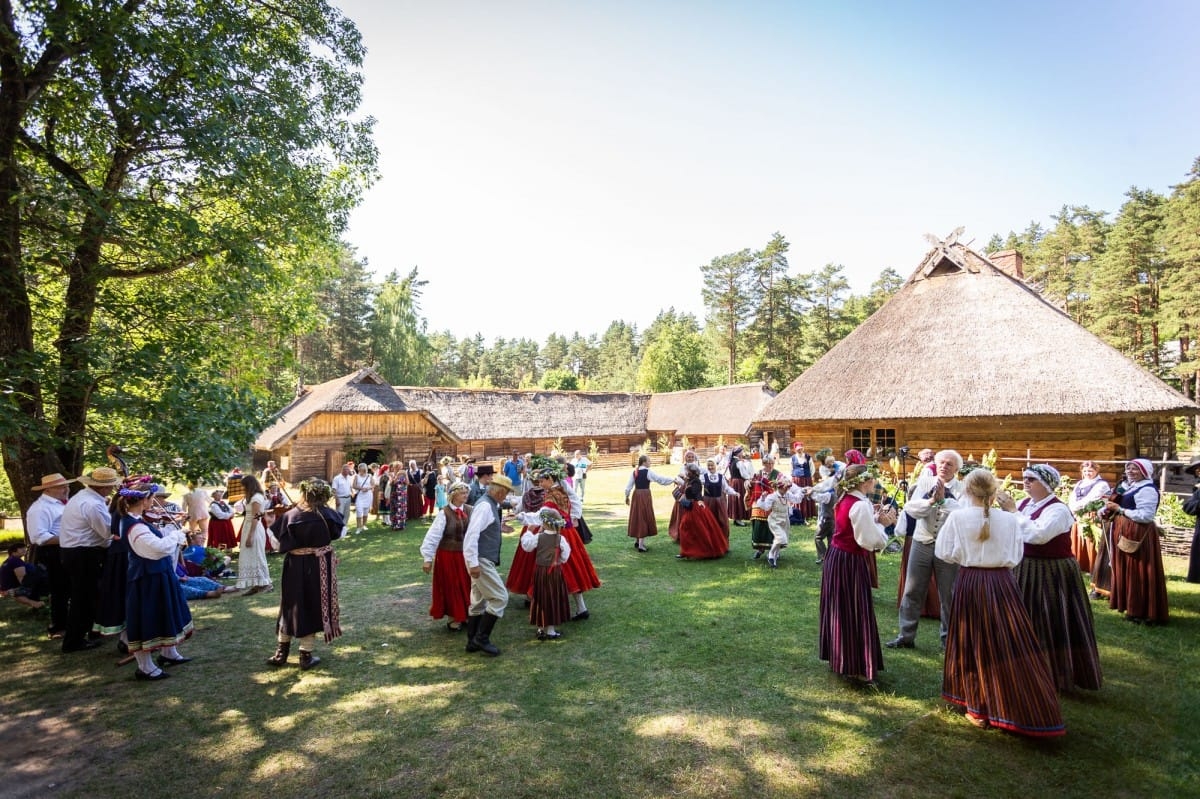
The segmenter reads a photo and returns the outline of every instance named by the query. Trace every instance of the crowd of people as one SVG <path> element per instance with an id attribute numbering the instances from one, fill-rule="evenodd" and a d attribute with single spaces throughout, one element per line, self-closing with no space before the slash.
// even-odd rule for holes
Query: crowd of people
<path id="1" fill-rule="evenodd" d="M 772 454 L 720 449 L 702 466 L 695 452 L 686 451 L 678 475 L 657 475 L 643 455 L 626 482 L 627 534 L 638 553 L 658 534 L 651 486 L 670 487 L 673 503 L 667 531 L 683 560 L 719 559 L 731 551 L 730 530 L 747 525 L 753 557 L 776 569 L 794 525 L 815 522 L 814 544 L 821 571 L 818 656 L 837 674 L 873 685 L 884 669 L 883 650 L 916 649 L 920 617 L 939 617 L 939 648 L 944 652 L 942 696 L 975 723 L 1039 738 L 1065 734 L 1059 693 L 1101 689 L 1103 678 L 1093 625 L 1092 601 L 1102 599 L 1132 622 L 1158 626 L 1170 620 L 1156 515 L 1160 499 L 1149 460 L 1130 460 L 1116 489 L 1100 478 L 1095 462 L 1082 463 L 1079 481 L 1059 498 L 1063 478 L 1050 463 L 1024 468 L 1020 503 L 1000 487 L 995 475 L 951 450 L 922 450 L 912 480 L 899 483 L 899 501 L 882 490 L 877 469 L 854 449 L 839 460 L 825 450 L 811 457 L 798 442 L 784 471 Z M 415 518 L 430 521 L 420 547 L 423 571 L 432 576 L 430 616 L 466 638 L 465 651 L 500 655 L 492 636 L 512 597 L 522 599 L 537 640 L 561 641 L 565 624 L 590 618 L 585 595 L 602 584 L 586 547 L 591 537 L 582 508 L 587 456 L 551 458 L 514 452 L 501 466 L 474 462 L 347 464 L 329 482 L 313 477 L 298 484 L 299 502 L 292 503 L 272 462 L 260 475 L 235 475 L 241 500 L 191 485 L 177 507 L 149 477 L 128 478 L 104 466 L 72 480 L 56 473 L 43 477 L 25 524 L 33 550 L 14 544 L 0 568 L 0 586 L 32 608 L 49 601 L 49 633 L 67 654 L 92 649 L 106 636 L 116 636 L 118 650 L 137 663 L 136 679 L 157 682 L 188 659 L 178 648 L 193 632 L 188 600 L 239 590 L 248 596 L 274 587 L 266 551 L 283 553 L 275 652 L 266 663 L 283 667 L 297 640 L 301 670 L 317 665 L 316 635 L 331 643 L 340 633 L 334 540 L 364 531 L 371 512 L 388 528 L 402 529 Z M 880 588 L 875 556 L 903 541 L 896 636 L 883 644 L 876 621 L 873 590 Z M 238 549 L 236 588 L 203 572 L 208 544 Z M 501 575 L 503 534 L 511 522 L 522 526 L 507 574 Z M 1194 544 L 1188 579 L 1200 582 L 1200 560 Z M 1184 508 L 1200 514 L 1200 484 Z M 1200 479 L 1200 458 L 1185 470 Z"/>

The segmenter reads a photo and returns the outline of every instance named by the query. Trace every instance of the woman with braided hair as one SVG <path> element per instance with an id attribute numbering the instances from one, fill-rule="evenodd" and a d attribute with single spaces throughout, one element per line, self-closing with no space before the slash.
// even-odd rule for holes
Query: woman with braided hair
<path id="1" fill-rule="evenodd" d="M 344 521 L 340 513 L 327 506 L 332 494 L 331 485 L 318 478 L 309 478 L 299 484 L 300 500 L 297 505 L 276 520 L 275 527 L 284 559 L 281 577 L 281 598 L 277 626 L 277 650 L 266 662 L 273 667 L 283 666 L 288 660 L 292 639 L 299 639 L 299 666 L 306 671 L 321 662 L 313 652 L 316 634 L 322 633 L 326 644 L 341 635 L 336 572 L 337 558 L 330 544 L 342 535 Z"/>
<path id="2" fill-rule="evenodd" d="M 875 508 L 867 497 L 875 487 L 876 473 L 866 465 L 858 464 L 846 468 L 839 483 L 834 501 L 834 534 L 823 564 L 819 611 L 819 658 L 828 662 L 835 673 L 873 683 L 883 667 L 882 650 L 873 606 L 872 583 L 869 561 L 871 554 L 887 545 L 884 528 L 895 521 L 895 507 Z"/>
<path id="3" fill-rule="evenodd" d="M 936 539 L 935 554 L 941 560 L 960 565 L 953 588 L 944 661 L 942 697 L 964 711 L 971 723 L 981 727 L 993 726 L 1030 737 L 1052 737 L 1066 734 L 1054 681 L 1012 571 L 1022 559 L 1028 524 L 1015 514 L 992 507 L 997 495 L 997 482 L 990 471 L 980 468 L 969 473 L 963 483 L 968 505 L 950 512 Z M 1008 505 L 1007 494 L 1001 501 Z"/>

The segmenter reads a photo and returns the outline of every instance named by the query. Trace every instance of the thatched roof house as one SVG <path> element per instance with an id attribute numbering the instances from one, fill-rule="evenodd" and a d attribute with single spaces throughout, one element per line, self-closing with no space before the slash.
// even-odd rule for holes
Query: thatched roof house
<path id="1" fill-rule="evenodd" d="M 309 388 L 275 416 L 271 425 L 260 434 L 253 445 L 255 468 L 261 468 L 269 458 L 275 460 L 285 479 L 291 482 L 307 476 L 336 474 L 348 455 L 379 462 L 394 457 L 426 459 L 430 453 L 452 449 L 460 440 L 455 433 L 427 410 L 409 407 L 373 369 L 365 369 Z"/>
<path id="2" fill-rule="evenodd" d="M 1019 254 L 1011 252 L 985 257 L 958 243 L 955 237 L 934 247 L 902 288 L 886 304 L 782 391 L 756 418 L 756 428 L 781 428 L 805 441 L 810 451 L 826 445 L 840 453 L 851 447 L 885 453 L 907 443 L 912 449 L 950 447 L 978 457 L 994 448 L 1002 458 L 1060 460 L 1072 471 L 1080 458 L 1114 462 L 1141 454 L 1160 458 L 1174 449 L 1173 417 L 1200 413 L 1199 407 L 1066 316 L 1023 282 Z"/>
<path id="3" fill-rule="evenodd" d="M 776 394 L 763 381 L 735 385 L 656 394 L 651 395 L 645 425 L 647 431 L 655 441 L 661 433 L 680 439 L 685 436 L 693 447 L 703 449 L 715 448 L 719 437 L 729 444 L 749 440 L 752 422 Z"/>
<path id="4" fill-rule="evenodd" d="M 433 414 L 455 432 L 460 441 L 455 448 L 459 457 L 491 458 L 509 455 L 512 451 L 546 453 L 559 441 L 564 451 L 587 450 L 592 439 L 602 451 L 627 452 L 644 440 L 648 395 L 642 394 L 563 391 L 395 387 L 394 392 L 406 406 L 423 408 Z"/>
<path id="5" fill-rule="evenodd" d="M 655 444 L 660 431 L 674 438 L 685 435 L 698 447 L 723 435 L 732 440 L 746 436 L 751 419 L 773 394 L 761 383 L 658 395 L 610 392 L 475 389 L 389 386 L 372 368 L 305 389 L 296 400 L 280 412 L 254 443 L 254 468 L 261 468 L 268 459 L 274 459 L 287 480 L 318 474 L 333 475 L 348 456 L 382 463 L 391 459 L 427 461 L 441 455 L 497 460 L 514 452 L 548 453 L 557 445 L 565 451 L 588 450 L 593 441 L 601 453 L 625 456 L 649 438 Z"/>

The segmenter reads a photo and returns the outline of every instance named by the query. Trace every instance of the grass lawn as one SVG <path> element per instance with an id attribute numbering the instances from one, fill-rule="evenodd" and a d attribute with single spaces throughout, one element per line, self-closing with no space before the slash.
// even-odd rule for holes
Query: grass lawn
<path id="1" fill-rule="evenodd" d="M 429 584 L 417 552 L 426 523 L 395 533 L 378 528 L 338 543 L 344 637 L 317 649 L 324 662 L 310 672 L 269 668 L 278 592 L 192 603 L 197 632 L 182 650 L 195 659 L 161 683 L 135 683 L 132 664 L 118 668 L 114 646 L 66 656 L 44 637 L 45 615 L 0 599 L 1 738 L 7 762 L 0 797 L 86 796 L 91 797 L 671 797 L 830 796 L 1182 797 L 1200 794 L 1200 587 L 1183 582 L 1184 561 L 1167 559 L 1172 624 L 1157 629 L 1135 626 L 1094 602 L 1105 684 L 1100 692 L 1063 698 L 1067 737 L 1046 743 L 975 728 L 940 701 L 941 670 L 936 621 L 923 619 L 915 651 L 885 651 L 886 670 L 876 691 L 842 681 L 816 658 L 819 575 L 808 528 L 793 528 L 793 542 L 774 571 L 751 559 L 748 528 L 734 528 L 731 554 L 719 561 L 679 562 L 665 530 L 669 493 L 655 486 L 662 534 L 639 556 L 624 533 L 623 470 L 591 472 L 586 509 L 595 539 L 589 550 L 605 585 L 587 596 L 592 619 L 565 625 L 561 642 L 537 642 L 517 600 L 495 630 L 499 659 L 463 652 L 464 637 L 428 618 Z M 883 638 L 896 632 L 897 556 L 881 556 L 876 609 Z M 516 546 L 516 535 L 504 537 L 504 572 Z"/>

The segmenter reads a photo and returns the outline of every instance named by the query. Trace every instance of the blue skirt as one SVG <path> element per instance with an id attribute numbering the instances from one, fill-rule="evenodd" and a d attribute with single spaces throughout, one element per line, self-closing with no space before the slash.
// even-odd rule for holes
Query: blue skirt
<path id="1" fill-rule="evenodd" d="M 177 577 L 172 572 L 146 574 L 139 578 L 128 582 L 126 588 L 126 630 L 130 652 L 149 650 L 175 645 L 189 637 L 193 630 L 192 618 Z"/>

